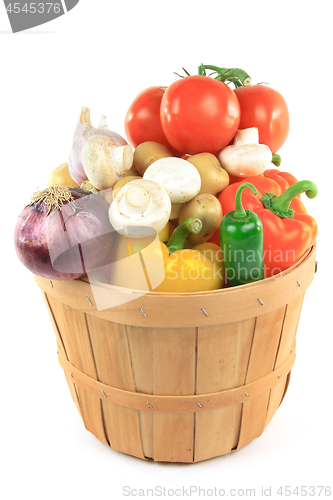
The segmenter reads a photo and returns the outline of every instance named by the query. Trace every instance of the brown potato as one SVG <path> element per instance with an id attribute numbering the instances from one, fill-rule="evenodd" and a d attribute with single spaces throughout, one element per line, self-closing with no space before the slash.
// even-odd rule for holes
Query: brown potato
<path id="1" fill-rule="evenodd" d="M 133 167 L 130 168 L 130 169 L 126 171 L 123 175 L 123 177 L 129 177 L 127 176 L 134 177 L 132 176 L 142 177 L 137 170 Z"/>
<path id="2" fill-rule="evenodd" d="M 69 172 L 68 165 L 67 163 L 63 163 L 60 165 L 55 169 L 49 173 L 47 180 L 47 187 L 59 186 L 78 187 L 78 186 L 75 182 L 71 177 Z"/>
<path id="3" fill-rule="evenodd" d="M 223 214 L 221 204 L 215 196 L 209 193 L 199 194 L 187 203 L 186 204 L 181 211 L 179 218 L 179 224 L 189 217 L 201 219 L 202 225 L 202 230 L 197 234 L 191 234 L 186 238 L 190 243 L 196 245 L 208 241 L 215 232 L 220 226 Z"/>
<path id="4" fill-rule="evenodd" d="M 191 156 L 186 160 L 195 166 L 199 172 L 201 177 L 201 188 L 198 194 L 207 193 L 215 195 L 219 193 L 229 185 L 229 175 L 225 169 L 224 170 L 216 156 L 210 153 L 199 153 Z"/>
<path id="5" fill-rule="evenodd" d="M 151 141 L 147 141 L 142 143 L 135 149 L 134 154 L 133 162 L 134 166 L 139 173 L 142 177 L 146 169 L 154 162 L 160 159 L 168 157 L 174 157 L 173 153 L 165 146 L 159 143 Z"/>

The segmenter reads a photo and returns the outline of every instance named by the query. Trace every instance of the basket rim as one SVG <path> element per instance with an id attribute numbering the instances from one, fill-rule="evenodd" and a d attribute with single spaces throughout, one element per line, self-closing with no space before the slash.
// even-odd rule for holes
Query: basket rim
<path id="1" fill-rule="evenodd" d="M 36 283 L 42 290 L 46 299 L 50 296 L 62 303 L 86 314 L 90 314 L 115 323 L 135 326 L 169 328 L 179 328 L 209 326 L 238 322 L 260 316 L 282 307 L 304 295 L 306 289 L 311 285 L 315 272 L 315 244 L 296 264 L 275 277 L 266 278 L 260 281 L 245 285 L 205 292 L 185 293 L 170 293 L 144 292 L 107 285 L 103 287 L 103 283 L 99 283 L 94 291 L 92 283 L 83 279 L 63 281 L 51 281 L 47 279 L 35 276 Z M 104 308 L 98 305 L 98 293 L 106 305 Z"/>
<path id="2" fill-rule="evenodd" d="M 265 278 L 261 280 L 246 284 L 232 287 L 226 287 L 214 290 L 191 292 L 160 292 L 152 291 L 144 292 L 144 296 L 157 297 L 167 296 L 170 297 L 182 297 L 205 296 L 224 293 L 235 293 L 241 289 L 244 290 L 250 290 L 255 287 L 259 286 L 263 284 L 268 284 L 280 279 L 292 272 L 306 261 L 316 250 L 316 241 L 302 256 L 298 261 L 288 268 L 273 276 Z M 121 290 L 122 293 L 124 293 L 143 295 L 141 290 L 123 287 L 89 279 L 87 275 L 86 275 L 73 281 L 81 281 L 84 283 L 92 284 L 95 286 L 100 286 L 108 290 L 117 291 Z"/>

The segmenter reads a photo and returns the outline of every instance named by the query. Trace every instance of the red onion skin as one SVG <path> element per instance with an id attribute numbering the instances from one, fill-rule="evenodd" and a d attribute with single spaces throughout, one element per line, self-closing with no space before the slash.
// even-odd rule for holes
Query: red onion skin
<path id="1" fill-rule="evenodd" d="M 123 146 L 127 144 L 126 140 L 118 134 L 106 128 L 95 128 L 89 123 L 81 123 L 80 119 L 79 119 L 75 130 L 72 149 L 68 161 L 68 166 L 70 175 L 75 182 L 80 186 L 84 181 L 88 179 L 84 170 L 81 158 L 81 153 L 84 145 L 88 139 L 95 135 L 103 135 L 111 138 L 117 146 Z"/>
<path id="2" fill-rule="evenodd" d="M 60 210 L 52 210 L 46 215 L 50 208 L 43 203 L 35 203 L 24 208 L 19 216 L 16 224 L 14 238 L 17 254 L 23 265 L 33 273 L 44 278 L 58 280 L 76 279 L 86 275 L 88 271 L 101 266 L 109 255 L 115 240 L 116 234 L 111 225 L 108 218 L 108 203 L 99 195 L 77 188 L 69 188 L 75 202 L 65 202 Z"/>

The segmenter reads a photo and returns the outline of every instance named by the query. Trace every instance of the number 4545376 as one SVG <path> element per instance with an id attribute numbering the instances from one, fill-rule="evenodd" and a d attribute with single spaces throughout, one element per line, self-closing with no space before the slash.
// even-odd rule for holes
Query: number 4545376
<path id="1" fill-rule="evenodd" d="M 21 6 L 21 4 L 17 2 L 13 3 L 9 3 L 6 9 L 9 13 L 21 13 L 21 12 L 33 14 L 36 13 L 50 13 L 52 9 L 54 13 L 61 13 L 61 4 L 52 2 L 42 2 L 38 3 L 32 2 L 28 2 Z"/>

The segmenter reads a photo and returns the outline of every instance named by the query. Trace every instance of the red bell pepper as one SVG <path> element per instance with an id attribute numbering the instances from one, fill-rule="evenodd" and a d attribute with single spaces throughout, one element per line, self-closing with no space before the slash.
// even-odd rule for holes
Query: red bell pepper
<path id="1" fill-rule="evenodd" d="M 243 182 L 251 182 L 257 189 L 259 193 L 256 197 L 250 190 L 244 191 L 242 199 L 244 208 L 255 212 L 261 220 L 263 226 L 264 240 L 264 262 L 265 270 L 264 277 L 272 276 L 286 269 L 299 260 L 302 256 L 313 244 L 317 236 L 318 228 L 315 219 L 307 214 L 307 210 L 299 198 L 301 193 L 305 191 L 309 198 L 314 198 L 317 193 L 317 186 L 309 181 L 297 181 L 291 174 L 270 170 L 258 176 L 249 177 L 240 182 L 229 185 L 218 197 L 224 214 L 235 209 L 235 195 L 238 188 Z M 218 236 L 218 230 L 211 239 Z"/>

